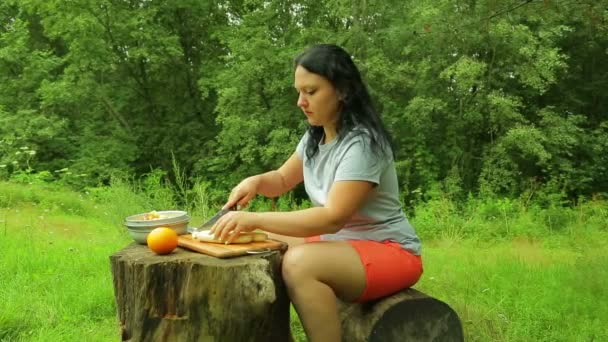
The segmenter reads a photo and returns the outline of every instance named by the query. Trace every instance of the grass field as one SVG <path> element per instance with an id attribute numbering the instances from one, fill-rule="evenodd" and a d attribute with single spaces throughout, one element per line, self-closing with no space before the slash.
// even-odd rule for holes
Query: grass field
<path id="1" fill-rule="evenodd" d="M 455 309 L 462 320 L 467 341 L 608 341 L 608 289 L 608 233 L 602 219 L 597 227 L 569 229 L 541 238 L 515 236 L 507 239 L 482 240 L 471 237 L 446 236 L 426 240 L 424 251 L 425 273 L 416 288 L 447 303 Z M 138 212 L 144 204 L 121 197 L 127 205 L 119 206 L 102 195 L 89 198 L 67 191 L 1 183 L 0 188 L 0 333 L 0 341 L 114 341 L 119 340 L 109 262 L 109 255 L 131 242 L 120 223 L 126 212 Z M 298 340 L 306 341 L 296 320 L 294 327 Z"/>

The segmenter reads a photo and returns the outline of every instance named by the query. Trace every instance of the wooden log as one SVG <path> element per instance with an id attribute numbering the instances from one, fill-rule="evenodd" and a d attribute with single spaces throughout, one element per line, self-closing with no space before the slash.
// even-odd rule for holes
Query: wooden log
<path id="1" fill-rule="evenodd" d="M 289 337 L 289 299 L 282 280 L 281 271 L 282 251 L 274 251 L 263 254 L 226 259 L 220 259 L 179 248 L 170 254 L 160 256 L 153 253 L 146 246 L 133 243 L 110 257 L 117 310 L 122 341 L 287 341 Z"/>
<path id="2" fill-rule="evenodd" d="M 456 312 L 443 302 L 428 296 L 414 289 L 406 289 L 388 297 L 365 303 L 339 303 L 339 313 L 342 326 L 343 341 L 356 342 L 429 341 L 464 341 L 461 323 Z"/>

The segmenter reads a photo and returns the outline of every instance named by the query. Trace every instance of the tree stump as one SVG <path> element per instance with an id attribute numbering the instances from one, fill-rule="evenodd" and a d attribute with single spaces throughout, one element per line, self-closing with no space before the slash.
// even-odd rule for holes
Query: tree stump
<path id="1" fill-rule="evenodd" d="M 339 303 L 339 311 L 342 327 L 343 341 L 355 342 L 428 341 L 464 341 L 461 323 L 456 313 L 445 303 L 430 297 L 414 289 L 406 289 L 388 297 L 365 303 Z"/>
<path id="2" fill-rule="evenodd" d="M 123 341 L 287 341 L 289 334 L 289 299 L 282 280 L 281 271 L 282 251 L 274 251 L 258 255 L 224 259 L 220 259 L 178 248 L 169 255 L 156 255 L 145 246 L 133 243 L 110 257 L 117 310 Z"/>

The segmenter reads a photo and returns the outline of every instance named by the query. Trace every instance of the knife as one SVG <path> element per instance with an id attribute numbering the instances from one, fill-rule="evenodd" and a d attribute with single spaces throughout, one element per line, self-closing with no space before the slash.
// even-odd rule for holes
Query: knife
<path id="1" fill-rule="evenodd" d="M 236 210 L 236 206 L 235 206 L 223 209 L 218 212 L 210 219 L 201 225 L 197 228 L 195 229 L 198 231 L 211 228 L 220 218 L 230 211 Z"/>

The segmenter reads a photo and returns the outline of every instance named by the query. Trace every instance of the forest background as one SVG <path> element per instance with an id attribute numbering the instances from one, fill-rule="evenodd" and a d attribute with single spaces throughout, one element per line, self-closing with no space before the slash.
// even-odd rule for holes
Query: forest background
<path id="1" fill-rule="evenodd" d="M 574 200 L 605 194 L 608 190 L 608 95 L 608 12 L 602 2 L 590 1 L 326 1 L 68 1 L 6 0 L 0 3 L 0 175 L 5 180 L 19 173 L 34 173 L 81 188 L 106 184 L 116 175 L 140 176 L 159 169 L 171 178 L 184 177 L 189 184 L 204 183 L 218 201 L 243 177 L 278 167 L 293 151 L 307 124 L 296 103 L 297 95 L 293 87 L 293 58 L 307 46 L 321 41 L 342 44 L 358 63 L 394 140 L 399 179 L 404 201 L 409 208 L 441 192 L 460 200 L 470 195 L 523 197 L 533 200 Z M 182 175 L 174 175 L 174 162 L 179 165 Z"/>
<path id="2" fill-rule="evenodd" d="M 224 202 L 230 189 L 246 176 L 276 168 L 293 152 L 306 127 L 306 119 L 296 105 L 297 94 L 293 87 L 293 58 L 311 44 L 326 42 L 345 46 L 360 68 L 394 141 L 396 163 L 403 206 L 425 243 L 427 266 L 421 287 L 454 304 L 465 321 L 468 340 L 524 340 L 560 326 L 550 340 L 593 339 L 608 335 L 602 318 L 606 311 L 592 304 L 606 299 L 605 243 L 608 230 L 608 9 L 604 2 L 585 0 L 2 0 L 0 3 L 0 223 L 5 222 L 0 246 L 14 248 L 0 260 L 6 270 L 23 265 L 21 226 L 37 227 L 34 219 L 59 211 L 57 227 L 71 226 L 72 219 L 62 215 L 86 215 L 90 221 L 78 225 L 116 226 L 121 235 L 100 252 L 95 265 L 104 265 L 96 279 L 104 301 L 111 297 L 106 255 L 128 241 L 120 222 L 126 215 L 153 209 L 187 209 L 199 221 Z M 485 298 L 458 298 L 471 287 L 463 279 L 479 278 L 485 296 L 496 274 L 507 275 L 497 283 L 515 297 L 522 294 L 510 287 L 533 267 L 543 278 L 529 280 L 540 292 L 529 291 L 525 308 L 502 292 L 486 309 Z M 584 282 L 581 292 L 570 294 L 580 318 L 563 327 L 561 318 L 547 312 L 566 303 L 561 296 L 538 300 L 544 288 Z M 0 339 L 25 338 L 32 330 L 22 325 L 22 301 L 8 302 L 0 315 Z M 258 198 L 249 210 L 292 210 L 310 205 L 301 186 L 272 203 Z M 476 256 L 508 251 L 519 258 L 528 251 L 539 264 L 522 266 L 519 261 L 499 266 L 476 263 Z M 12 285 L 35 284 L 40 275 L 62 263 L 40 265 Z M 82 303 L 82 309 L 103 307 L 108 327 L 115 325 L 112 305 Z M 71 252 L 58 252 L 58 261 L 71 253 L 76 242 L 53 243 Z M 58 322 L 52 319 L 38 332 L 42 341 Z M 452 276 L 442 286 L 435 285 L 439 274 Z M 55 305 L 41 299 L 41 315 Z M 12 271 L 0 272 L 0 280 L 12 279 Z M 98 326 L 98 310 L 91 314 L 92 327 Z M 459 241 L 456 253 L 444 241 Z M 4 286 L 2 298 L 17 298 Z M 63 318 L 71 327 L 73 307 Z M 77 198 L 93 201 L 88 210 Z"/>

